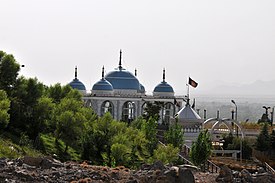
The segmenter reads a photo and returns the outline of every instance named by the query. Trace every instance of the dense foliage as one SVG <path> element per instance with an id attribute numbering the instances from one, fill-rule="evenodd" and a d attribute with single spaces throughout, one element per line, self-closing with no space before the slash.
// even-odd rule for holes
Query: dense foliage
<path id="1" fill-rule="evenodd" d="M 191 149 L 190 156 L 191 159 L 194 164 L 194 165 L 198 166 L 205 162 L 210 156 L 212 151 L 212 142 L 210 138 L 210 135 L 207 130 L 203 130 L 205 131 L 201 131 L 197 139 L 192 145 Z"/>
<path id="2" fill-rule="evenodd" d="M 168 131 L 164 133 L 166 143 L 171 144 L 175 147 L 178 147 L 180 150 L 183 146 L 184 142 L 184 132 L 182 128 L 183 127 L 178 124 L 178 120 L 176 117 L 176 123 L 171 125 L 171 127 L 170 125 Z"/>

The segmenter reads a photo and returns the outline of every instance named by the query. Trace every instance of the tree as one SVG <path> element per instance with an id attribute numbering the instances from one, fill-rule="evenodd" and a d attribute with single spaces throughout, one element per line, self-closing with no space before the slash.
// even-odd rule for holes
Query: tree
<path id="1" fill-rule="evenodd" d="M 44 96 L 42 96 L 42 97 L 38 99 L 37 103 L 34 109 L 34 114 L 36 121 L 36 125 L 35 125 L 37 133 L 38 132 L 52 132 L 51 129 L 55 129 L 55 127 L 52 122 L 55 108 L 56 105 L 51 98 Z"/>
<path id="2" fill-rule="evenodd" d="M 0 90 L 0 129 L 2 129 L 6 128 L 9 122 L 10 116 L 8 112 L 8 111 L 10 108 L 10 101 L 7 96 L 6 92 L 2 90 Z"/>
<path id="3" fill-rule="evenodd" d="M 156 161 L 162 161 L 164 165 L 165 164 L 176 162 L 178 159 L 179 148 L 177 147 L 175 147 L 171 144 L 166 145 L 168 146 L 158 145 L 156 150 L 155 148 L 152 158 L 150 159 L 150 163 L 152 163 Z"/>
<path id="4" fill-rule="evenodd" d="M 30 138 L 33 140 L 36 138 L 39 132 L 37 128 L 37 118 L 35 117 L 38 117 L 34 112 L 38 102 L 39 98 L 43 95 L 44 91 L 44 85 L 35 78 L 31 78 L 27 79 L 23 77 L 19 77 L 14 85 L 14 89 L 12 93 L 11 100 L 11 121 L 9 126 L 10 130 L 14 130 L 17 129 L 17 131 L 26 131 Z"/>
<path id="5" fill-rule="evenodd" d="M 200 165 L 206 161 L 210 156 L 212 151 L 212 143 L 210 137 L 210 136 L 207 130 L 203 130 L 205 131 L 201 131 L 197 139 L 192 145 L 190 155 L 190 157 L 192 161 L 196 166 Z"/>
<path id="6" fill-rule="evenodd" d="M 61 84 L 59 83 L 56 84 L 47 88 L 46 92 L 46 96 L 53 99 L 54 103 L 60 103 L 61 100 L 66 97 L 73 98 L 77 100 L 81 100 L 81 96 L 82 97 L 79 91 L 75 89 L 72 89 L 69 85 L 61 86 Z"/>
<path id="7" fill-rule="evenodd" d="M 268 132 L 268 124 L 266 123 L 265 122 L 260 133 L 258 137 L 257 138 L 256 145 L 256 149 L 260 151 L 265 151 L 269 150 L 270 146 L 270 138 Z"/>
<path id="8" fill-rule="evenodd" d="M 175 147 L 179 147 L 177 148 L 181 149 L 184 143 L 184 132 L 182 128 L 178 123 L 178 118 L 176 118 L 176 122 L 175 124 L 170 126 L 168 131 L 167 132 L 166 131 L 164 135 L 166 143 L 171 144 Z"/>
<path id="9" fill-rule="evenodd" d="M 148 121 L 147 122 L 143 124 L 142 129 L 142 130 L 145 134 L 147 140 L 149 141 L 147 145 L 149 153 L 152 155 L 153 155 L 153 153 L 157 146 L 158 142 L 157 135 L 156 137 L 157 133 L 157 126 L 156 119 L 151 117 L 150 117 Z"/>
<path id="10" fill-rule="evenodd" d="M 55 113 L 56 122 L 56 129 L 55 133 L 56 137 L 56 143 L 60 138 L 64 141 L 66 146 L 65 151 L 66 152 L 69 145 L 74 145 L 75 142 L 80 138 L 85 121 L 87 121 L 85 114 L 86 114 L 86 110 L 84 109 L 83 102 L 81 101 L 76 100 L 72 98 L 68 98 L 66 97 L 61 100 L 60 104 L 57 105 Z"/>
<path id="11" fill-rule="evenodd" d="M 243 139 L 235 137 L 235 139 L 234 137 L 231 144 L 228 144 L 228 148 L 226 149 L 233 150 L 239 150 L 240 148 L 240 143 L 242 140 L 242 158 L 246 159 L 250 159 L 250 158 L 252 155 L 252 148 L 248 141 L 246 140 L 248 139 Z"/>
<path id="12" fill-rule="evenodd" d="M 159 113 L 162 106 L 163 106 L 163 102 L 146 102 L 146 107 L 145 105 L 144 111 L 143 118 L 147 120 L 148 121 L 150 117 L 156 118 L 154 119 L 157 121 L 158 121 L 160 117 Z"/>
<path id="13" fill-rule="evenodd" d="M 227 149 L 229 144 L 232 144 L 233 142 L 234 137 L 233 136 L 231 132 L 229 134 L 223 137 L 224 142 L 223 143 L 223 149 Z"/>
<path id="14" fill-rule="evenodd" d="M 20 66 L 16 61 L 13 56 L 5 53 L 6 52 L 0 51 L 0 89 L 5 90 L 8 96 L 10 96 L 16 82 L 17 77 L 20 69 Z"/>

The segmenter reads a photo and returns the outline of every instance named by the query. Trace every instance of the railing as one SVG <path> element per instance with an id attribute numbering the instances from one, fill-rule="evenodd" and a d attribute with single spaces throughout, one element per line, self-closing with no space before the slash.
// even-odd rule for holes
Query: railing
<path id="1" fill-rule="evenodd" d="M 193 165 L 193 163 L 179 153 L 178 152 L 178 156 L 183 159 L 184 163 L 186 164 Z M 158 141 L 160 144 L 166 147 L 166 145 L 160 141 Z"/>
<path id="2" fill-rule="evenodd" d="M 264 166 L 266 171 L 274 175 L 275 175 L 275 171 L 268 163 L 264 162 Z"/>
<path id="3" fill-rule="evenodd" d="M 200 166 L 200 167 L 202 171 L 206 171 L 206 170 L 212 173 L 218 173 L 220 170 L 220 168 L 212 162 L 209 160 L 208 159 L 205 163 Z"/>

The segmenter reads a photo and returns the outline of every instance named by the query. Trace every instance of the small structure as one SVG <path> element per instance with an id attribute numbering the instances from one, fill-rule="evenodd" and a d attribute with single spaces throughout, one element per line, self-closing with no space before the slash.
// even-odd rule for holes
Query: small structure
<path id="1" fill-rule="evenodd" d="M 191 147 L 192 143 L 196 140 L 202 128 L 203 121 L 201 118 L 190 105 L 189 100 L 189 98 L 188 97 L 186 104 L 175 116 L 177 119 L 179 124 L 183 127 L 185 144 L 186 146 Z M 172 121 L 175 122 L 175 119 Z"/>

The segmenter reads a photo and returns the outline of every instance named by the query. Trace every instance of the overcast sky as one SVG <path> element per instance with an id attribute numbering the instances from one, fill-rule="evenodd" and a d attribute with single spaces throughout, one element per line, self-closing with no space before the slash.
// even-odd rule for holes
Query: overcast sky
<path id="1" fill-rule="evenodd" d="M 134 73 L 134 69 L 138 69 L 138 78 L 149 94 L 162 79 L 162 69 L 166 67 L 166 81 L 172 85 L 177 94 L 186 94 L 186 79 L 190 76 L 200 84 L 196 90 L 205 90 L 220 82 L 244 84 L 252 83 L 258 80 L 268 81 L 275 79 L 275 0 L 201 0 L 197 1 L 171 0 L 73 0 L 1 0 L 0 20 L 0 49 L 15 56 L 16 60 L 21 64 L 25 64 L 20 73 L 27 77 L 36 77 L 41 81 L 48 85 L 57 83 L 66 84 L 74 78 L 74 66 L 78 66 L 78 77 L 86 86 L 87 90 L 91 89 L 93 84 L 101 78 L 101 67 L 105 66 L 106 72 L 111 71 L 118 66 L 119 50 L 123 51 L 122 66 Z"/>

